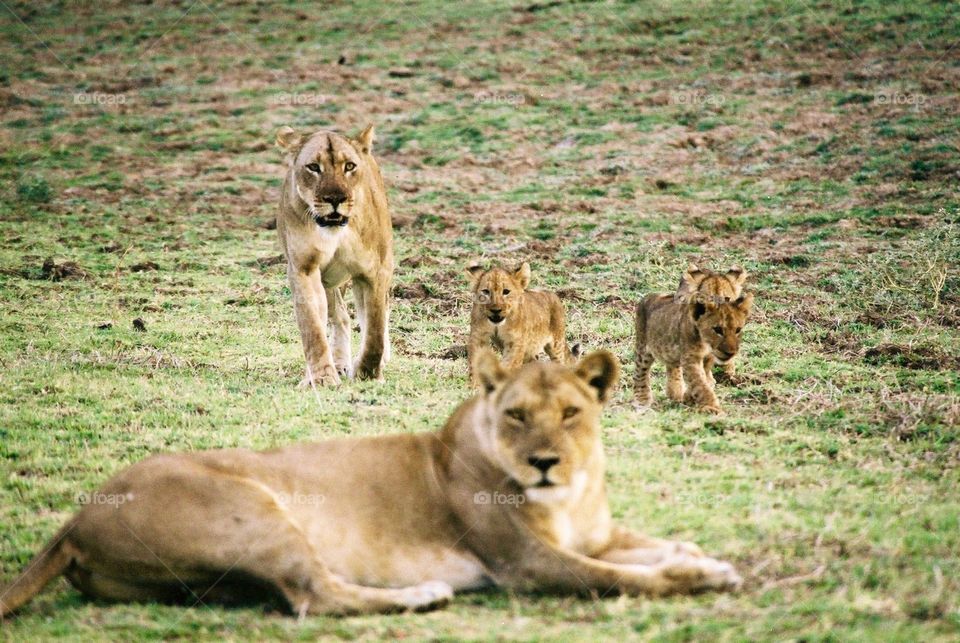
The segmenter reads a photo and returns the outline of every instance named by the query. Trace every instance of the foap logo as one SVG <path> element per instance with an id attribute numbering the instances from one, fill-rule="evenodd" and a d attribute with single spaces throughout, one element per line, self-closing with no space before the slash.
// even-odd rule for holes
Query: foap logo
<path id="1" fill-rule="evenodd" d="M 879 105 L 913 106 L 918 108 L 926 103 L 927 99 L 926 95 L 917 93 L 899 92 L 878 92 L 874 98 L 874 102 Z"/>
<path id="2" fill-rule="evenodd" d="M 278 105 L 291 106 L 318 106 L 327 104 L 332 100 L 332 96 L 314 93 L 283 93 L 274 98 L 274 103 Z"/>
<path id="3" fill-rule="evenodd" d="M 495 105 L 499 104 L 515 106 L 521 105 L 525 103 L 526 99 L 525 95 L 517 93 L 504 93 L 481 91 L 475 93 L 473 98 L 475 103 L 482 104 L 491 104 Z"/>
<path id="4" fill-rule="evenodd" d="M 477 505 L 507 505 L 518 506 L 525 503 L 527 498 L 522 494 L 507 494 L 496 491 L 491 493 L 487 491 L 481 491 L 474 494 L 474 503 Z"/>
<path id="5" fill-rule="evenodd" d="M 77 105 L 89 105 L 110 106 L 125 105 L 128 101 L 128 97 L 124 94 L 115 94 L 99 92 L 81 92 L 73 94 L 73 102 Z"/>
<path id="6" fill-rule="evenodd" d="M 282 504 L 288 506 L 318 506 L 323 505 L 326 501 L 324 494 L 311 494 L 299 492 L 295 492 L 291 494 L 285 493 L 281 493 L 277 495 L 278 501 Z"/>
<path id="7" fill-rule="evenodd" d="M 124 494 L 108 493 L 97 491 L 93 492 L 79 492 L 75 499 L 78 505 L 105 505 L 117 507 L 133 500 L 135 494 L 129 493 Z"/>
<path id="8" fill-rule="evenodd" d="M 720 106 L 724 104 L 726 99 L 723 95 L 709 92 L 691 90 L 693 91 L 681 91 L 671 92 L 670 98 L 672 103 L 676 105 L 693 106 Z"/>

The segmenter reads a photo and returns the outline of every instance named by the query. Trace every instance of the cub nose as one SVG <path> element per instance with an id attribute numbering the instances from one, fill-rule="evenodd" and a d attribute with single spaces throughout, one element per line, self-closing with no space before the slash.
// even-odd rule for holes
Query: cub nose
<path id="1" fill-rule="evenodd" d="M 338 194 L 334 195 L 328 195 L 323 197 L 323 201 L 329 204 L 335 208 L 342 204 L 346 200 L 345 196 Z"/>
<path id="2" fill-rule="evenodd" d="M 493 314 L 498 315 L 502 312 L 502 308 L 496 307 L 492 307 L 488 310 Z"/>
<path id="3" fill-rule="evenodd" d="M 560 457 L 540 457 L 532 456 L 528 458 L 528 463 L 532 466 L 538 469 L 545 474 L 547 473 L 549 469 L 560 462 Z"/>

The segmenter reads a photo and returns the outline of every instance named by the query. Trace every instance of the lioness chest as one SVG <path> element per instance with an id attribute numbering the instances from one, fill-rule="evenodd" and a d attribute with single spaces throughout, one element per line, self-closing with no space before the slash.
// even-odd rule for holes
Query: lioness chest
<path id="1" fill-rule="evenodd" d="M 356 232 L 351 226 L 337 227 L 321 227 L 310 222 L 296 230 L 291 230 L 287 241 L 288 251 L 295 265 L 302 271 L 308 273 L 319 270 L 324 287 L 330 288 L 340 286 L 352 277 L 372 274 L 376 269 L 378 257 L 375 252 L 364 245 Z"/>

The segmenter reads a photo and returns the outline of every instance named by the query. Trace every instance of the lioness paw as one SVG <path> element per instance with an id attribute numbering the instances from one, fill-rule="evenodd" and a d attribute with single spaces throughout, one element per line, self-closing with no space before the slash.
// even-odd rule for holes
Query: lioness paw
<path id="1" fill-rule="evenodd" d="M 419 612 L 441 608 L 448 604 L 453 598 L 453 588 L 448 584 L 441 581 L 428 581 L 418 585 L 407 588 L 402 603 L 406 609 Z"/>
<path id="2" fill-rule="evenodd" d="M 727 591 L 739 588 L 742 583 L 742 579 L 730 563 L 706 557 L 694 558 L 684 555 L 678 557 L 663 564 L 660 569 L 664 577 L 672 584 L 675 591 L 684 592 L 702 591 L 706 590 Z"/>
<path id="3" fill-rule="evenodd" d="M 314 369 L 308 369 L 306 375 L 300 383 L 299 387 L 303 389 L 315 386 L 332 386 L 339 385 L 341 381 L 336 369 L 333 365 L 327 365 Z"/>

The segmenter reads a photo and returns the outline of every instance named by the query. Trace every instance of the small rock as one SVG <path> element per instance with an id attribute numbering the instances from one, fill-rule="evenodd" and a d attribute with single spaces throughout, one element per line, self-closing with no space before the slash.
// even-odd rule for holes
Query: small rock
<path id="1" fill-rule="evenodd" d="M 146 332 L 147 329 L 145 321 L 141 318 L 135 318 L 132 323 L 135 330 L 139 332 Z"/>

